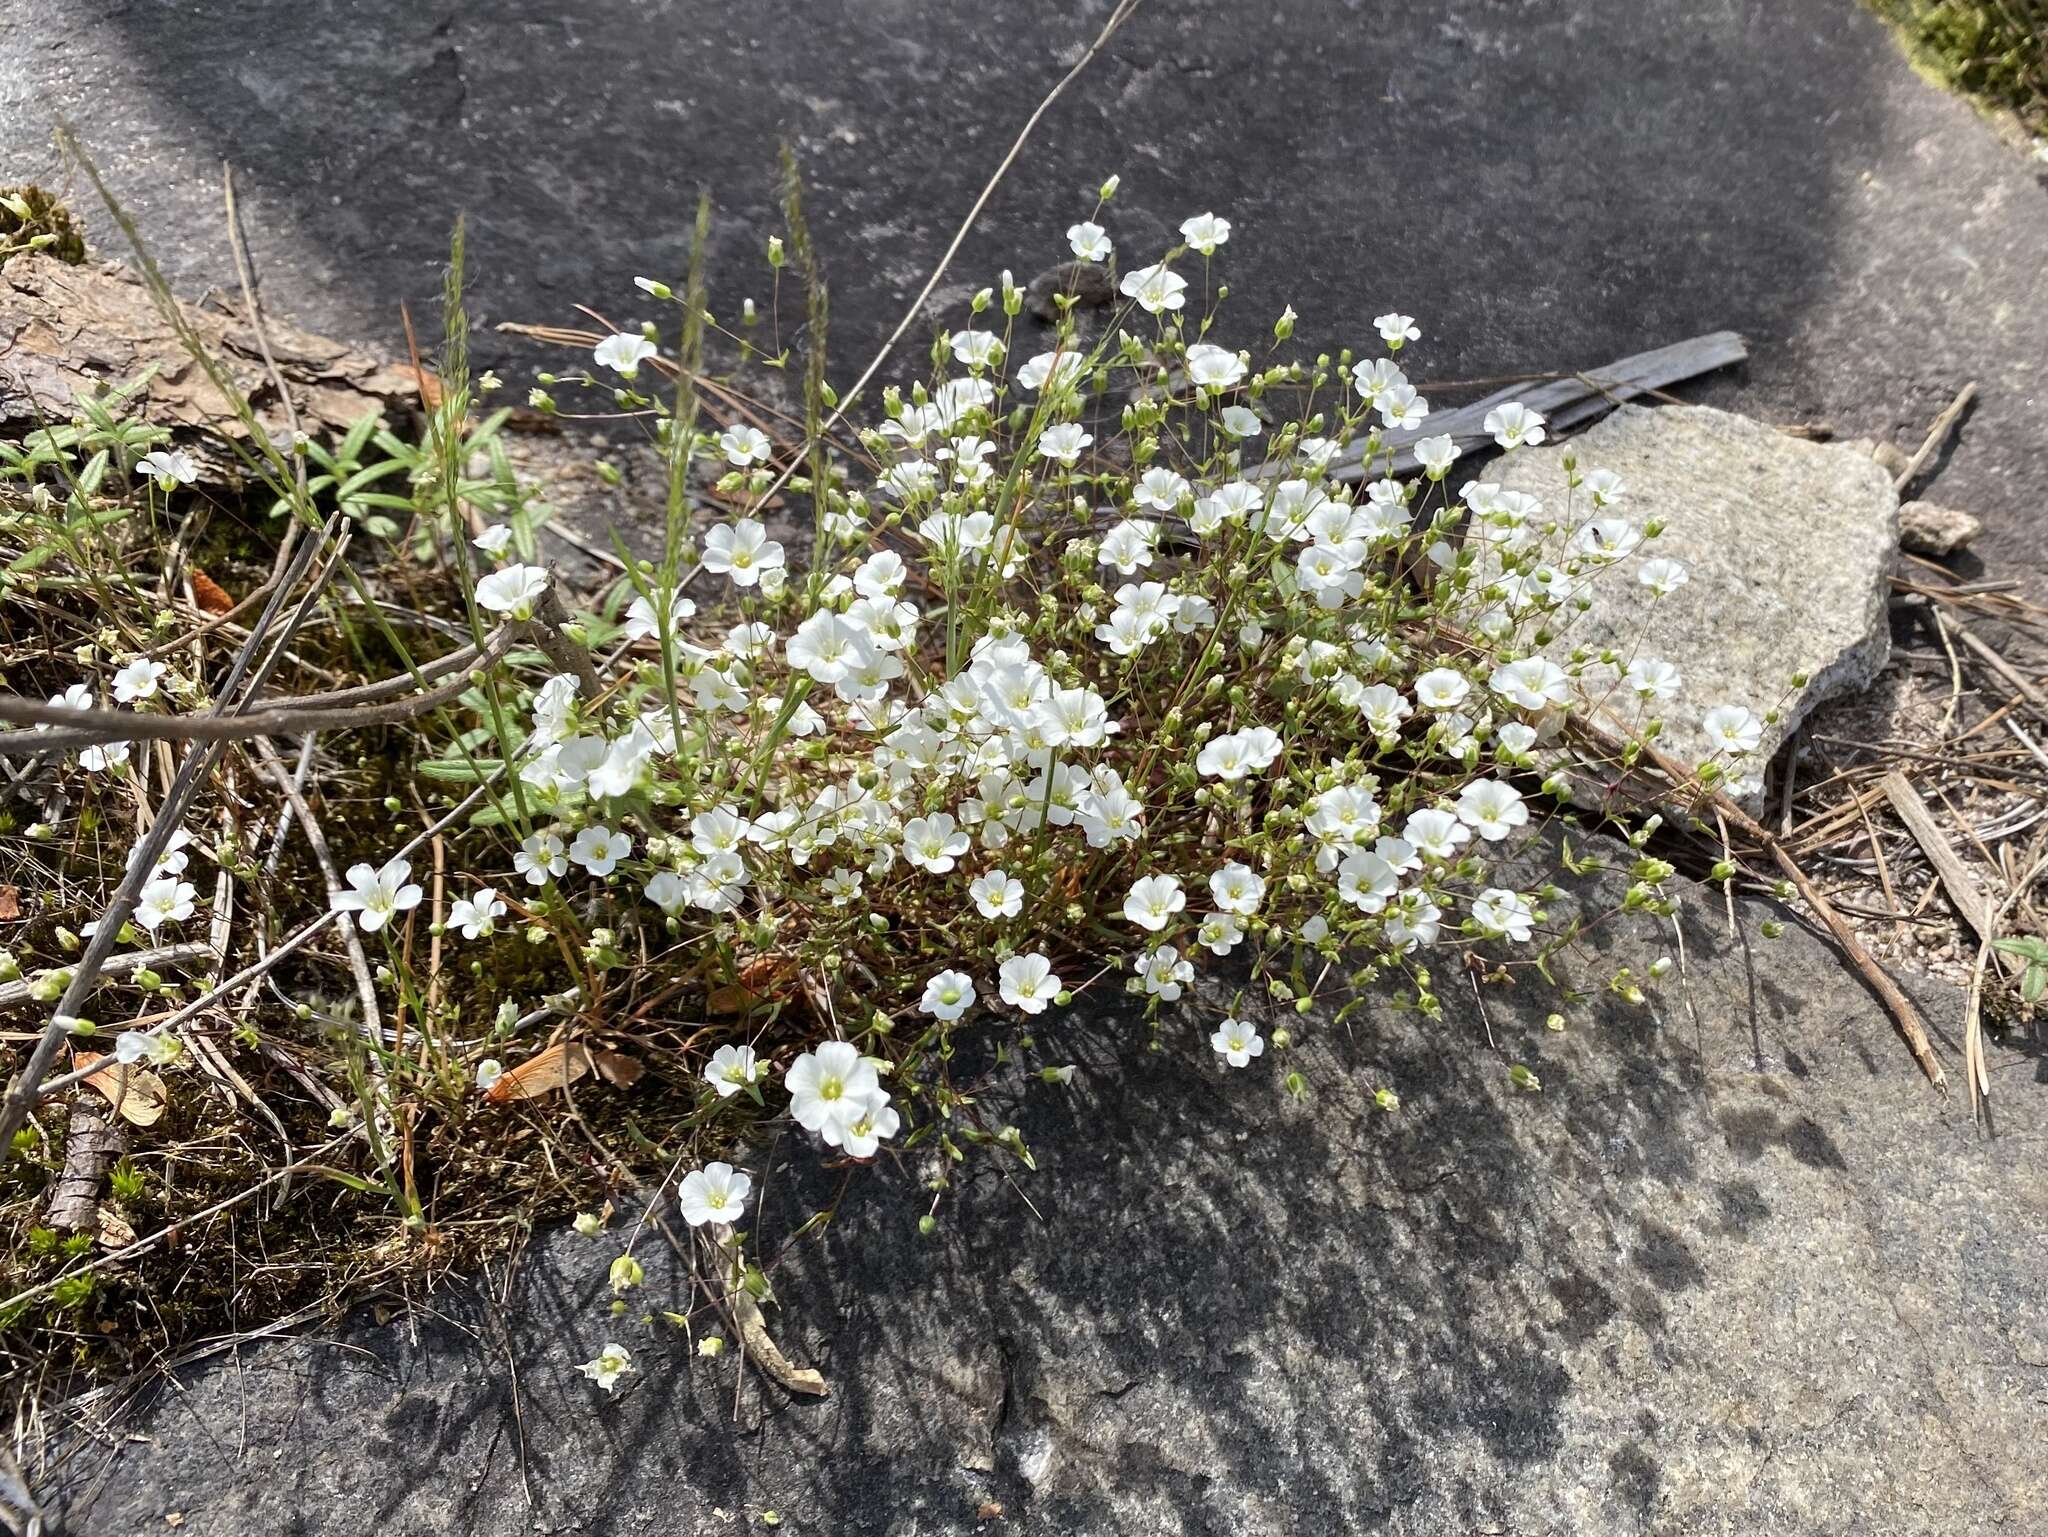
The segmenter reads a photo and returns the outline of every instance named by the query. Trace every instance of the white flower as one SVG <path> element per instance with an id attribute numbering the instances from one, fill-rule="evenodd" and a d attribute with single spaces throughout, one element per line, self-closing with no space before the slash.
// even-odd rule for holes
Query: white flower
<path id="1" fill-rule="evenodd" d="M 1218 246 L 1227 242 L 1233 230 L 1230 221 L 1208 212 L 1185 219 L 1180 226 L 1180 233 L 1191 248 L 1206 256 L 1212 255 Z"/>
<path id="2" fill-rule="evenodd" d="M 957 361 L 971 368 L 983 368 L 994 364 L 1003 356 L 1004 348 L 1001 339 L 992 333 L 970 329 L 953 333 L 949 339 L 950 350 Z"/>
<path id="3" fill-rule="evenodd" d="M 1198 386 L 1213 389 L 1227 388 L 1239 382 L 1245 375 L 1246 365 L 1239 354 L 1207 342 L 1197 342 L 1188 348 L 1185 360 L 1185 368 L 1189 381 Z"/>
<path id="4" fill-rule="evenodd" d="M 903 853 L 909 862 L 933 874 L 944 874 L 953 869 L 958 857 L 966 852 L 970 844 L 969 834 L 959 828 L 953 815 L 941 812 L 929 817 L 914 817 L 903 826 Z"/>
<path id="5" fill-rule="evenodd" d="M 1236 916 L 1228 912 L 1212 911 L 1202 921 L 1196 931 L 1195 942 L 1219 956 L 1228 955 L 1244 937 L 1244 931 Z"/>
<path id="6" fill-rule="evenodd" d="M 991 919 L 1014 917 L 1021 911 L 1024 893 L 1023 883 L 998 868 L 991 870 L 970 884 L 970 895 L 982 916 Z"/>
<path id="7" fill-rule="evenodd" d="M 182 921 L 193 914 L 195 889 L 193 884 L 168 876 L 151 880 L 143 888 L 134 912 L 134 920 L 152 934 L 162 923 Z"/>
<path id="8" fill-rule="evenodd" d="M 1249 408 L 1241 405 L 1232 405 L 1224 408 L 1219 414 L 1218 420 L 1224 431 L 1234 438 L 1246 438 L 1259 435 L 1263 430 L 1263 425 L 1257 414 Z"/>
<path id="9" fill-rule="evenodd" d="M 1252 1059 L 1263 1054 L 1265 1043 L 1254 1023 L 1233 1018 L 1225 1018 L 1219 1029 L 1212 1034 L 1210 1041 L 1213 1049 L 1222 1056 L 1230 1067 L 1239 1068 L 1247 1066 Z"/>
<path id="10" fill-rule="evenodd" d="M 1265 880 L 1244 863 L 1232 861 L 1210 875 L 1208 884 L 1217 907 L 1231 914 L 1248 916 L 1257 912 L 1267 889 Z"/>
<path id="11" fill-rule="evenodd" d="M 1561 669 L 1544 657 L 1531 657 L 1496 668 L 1488 681 L 1492 690 L 1522 708 L 1540 710 L 1552 705 L 1565 703 L 1569 696 L 1569 681 Z"/>
<path id="12" fill-rule="evenodd" d="M 845 907 L 861 895 L 863 884 L 863 875 L 861 871 L 845 867 L 836 867 L 821 883 L 822 888 L 834 907 Z"/>
<path id="13" fill-rule="evenodd" d="M 150 697 L 156 693 L 159 681 L 167 670 L 165 665 L 139 656 L 114 675 L 114 692 L 116 700 L 123 703 L 131 703 Z"/>
<path id="14" fill-rule="evenodd" d="M 760 1067 L 752 1046 L 731 1043 L 721 1046 L 715 1051 L 704 1071 L 704 1079 L 716 1092 L 721 1099 L 728 1098 L 756 1082 L 760 1075 Z"/>
<path id="15" fill-rule="evenodd" d="M 623 1376 L 633 1370 L 630 1354 L 623 1346 L 609 1342 L 604 1345 L 596 1358 L 576 1368 L 589 1379 L 609 1393 L 615 1394 Z"/>
<path id="16" fill-rule="evenodd" d="M 1450 668 L 1436 668 L 1425 672 L 1416 679 L 1414 684 L 1417 701 L 1426 709 L 1439 712 L 1456 709 L 1468 696 L 1471 686 L 1462 673 Z"/>
<path id="17" fill-rule="evenodd" d="M 1602 469 L 1593 469 L 1585 473 L 1584 484 L 1596 508 L 1604 508 L 1616 501 L 1625 493 L 1626 487 L 1620 476 L 1613 471 Z"/>
<path id="18" fill-rule="evenodd" d="M 365 933 L 380 930 L 395 914 L 415 908 L 423 897 L 422 887 L 409 881 L 410 863 L 402 858 L 393 858 L 379 869 L 363 862 L 351 867 L 347 874 L 350 891 L 333 893 L 329 902 L 335 912 L 355 914 L 354 920 Z"/>
<path id="19" fill-rule="evenodd" d="M 659 638 L 662 628 L 659 609 L 650 597 L 636 597 L 625 613 L 624 636 L 629 641 Z M 697 614 L 697 606 L 693 600 L 678 592 L 671 595 L 668 602 L 668 635 L 672 641 L 680 636 L 682 623 Z"/>
<path id="20" fill-rule="evenodd" d="M 1681 685 L 1682 679 L 1679 670 L 1669 662 L 1654 657 L 1640 657 L 1631 661 L 1623 676 L 1623 683 L 1642 700 L 1664 700 L 1675 696 Z"/>
<path id="21" fill-rule="evenodd" d="M 1472 905 L 1472 917 L 1489 936 L 1509 938 L 1519 943 L 1527 943 L 1532 936 L 1533 908 L 1529 901 L 1511 890 L 1496 887 L 1485 889 Z"/>
<path id="22" fill-rule="evenodd" d="M 514 563 L 488 575 L 478 582 L 475 598 L 480 606 L 492 612 L 505 613 L 520 621 L 532 619 L 534 605 L 547 590 L 549 583 L 548 573 L 544 568 Z"/>
<path id="23" fill-rule="evenodd" d="M 1170 512 L 1192 495 L 1192 487 L 1186 479 L 1174 471 L 1161 467 L 1154 467 L 1146 470 L 1132 490 L 1134 498 L 1139 505 L 1162 512 Z"/>
<path id="24" fill-rule="evenodd" d="M 630 856 L 634 842 L 629 835 L 615 831 L 603 824 L 594 824 L 579 830 L 568 851 L 568 858 L 592 876 L 601 878 L 611 873 L 620 861 Z"/>
<path id="25" fill-rule="evenodd" d="M 1148 313 L 1155 315 L 1168 311 L 1178 311 L 1184 307 L 1186 281 L 1160 264 L 1156 264 L 1128 272 L 1119 283 L 1120 293 L 1133 299 Z"/>
<path id="26" fill-rule="evenodd" d="M 857 1120 L 864 1111 L 869 1096 L 880 1091 L 876 1066 L 862 1057 L 852 1043 L 832 1041 L 798 1056 L 785 1075 L 784 1084 L 791 1097 L 791 1114 L 805 1130 L 823 1133 L 828 1126 L 835 1130 L 826 1140 L 836 1142 L 837 1133 Z"/>
<path id="27" fill-rule="evenodd" d="M 889 1104 L 890 1095 L 878 1089 L 865 1097 L 850 1120 L 842 1126 L 836 1122 L 828 1125 L 821 1134 L 829 1145 L 836 1146 L 852 1158 L 869 1158 L 878 1151 L 880 1141 L 896 1134 L 901 1124 L 899 1115 Z"/>
<path id="28" fill-rule="evenodd" d="M 751 1176 L 722 1161 L 714 1161 L 684 1177 L 678 1193 L 678 1208 L 688 1224 L 696 1228 L 711 1223 L 730 1225 L 741 1216 L 751 1185 Z"/>
<path id="29" fill-rule="evenodd" d="M 484 1058 L 477 1063 L 474 1081 L 479 1092 L 487 1093 L 503 1078 L 505 1069 L 497 1058 Z"/>
<path id="30" fill-rule="evenodd" d="M 527 836 L 514 856 L 514 867 L 531 886 L 544 886 L 550 877 L 559 878 L 566 874 L 568 867 L 563 840 L 554 832 L 540 832 Z"/>
<path id="31" fill-rule="evenodd" d="M 1658 597 L 1668 596 L 1689 579 L 1685 566 L 1674 560 L 1663 557 L 1644 561 L 1637 573 L 1638 582 Z"/>
<path id="32" fill-rule="evenodd" d="M 1036 445 L 1039 455 L 1071 467 L 1076 463 L 1081 452 L 1093 443 L 1093 438 L 1081 425 L 1073 423 L 1060 423 L 1047 427 L 1041 434 Z"/>
<path id="33" fill-rule="evenodd" d="M 943 1021 L 956 1021 L 975 1004 L 976 994 L 972 980 L 963 972 L 943 969 L 928 980 L 919 1005 L 921 1011 Z"/>
<path id="34" fill-rule="evenodd" d="M 475 940 L 493 933 L 496 919 L 506 914 L 507 906 L 491 887 L 480 887 L 473 897 L 455 900 L 450 906 L 447 920 L 450 925 L 460 929 L 465 939 Z"/>
<path id="35" fill-rule="evenodd" d="M 724 430 L 717 439 L 722 453 L 728 463 L 740 469 L 755 464 L 766 464 L 772 456 L 772 442 L 764 432 L 750 425 L 740 424 Z"/>
<path id="36" fill-rule="evenodd" d="M 1096 223 L 1084 221 L 1069 227 L 1065 234 L 1070 247 L 1077 260 L 1099 263 L 1107 262 L 1113 251 L 1113 246 L 1104 229 Z"/>
<path id="37" fill-rule="evenodd" d="M 1458 848 L 1470 840 L 1471 832 L 1452 812 L 1431 808 L 1412 814 L 1403 826 L 1401 838 L 1426 857 L 1447 862 L 1456 857 Z"/>
<path id="38" fill-rule="evenodd" d="M 1391 312 L 1376 317 L 1373 323 L 1379 335 L 1391 351 L 1398 351 L 1406 342 L 1419 340 L 1421 333 L 1410 316 Z"/>
<path id="39" fill-rule="evenodd" d="M 1111 526 L 1106 532 L 1098 548 L 1097 557 L 1098 564 L 1114 567 L 1120 574 L 1128 576 L 1152 564 L 1158 525 L 1148 520 L 1124 519 Z"/>
<path id="40" fill-rule="evenodd" d="M 1179 1000 L 1184 984 L 1193 981 L 1194 971 L 1192 963 L 1181 958 L 1176 946 L 1164 945 L 1142 956 L 1139 963 L 1138 980 L 1140 990 L 1150 996 L 1155 996 L 1168 1003 Z"/>
<path id="41" fill-rule="evenodd" d="M 1461 453 L 1449 435 L 1437 435 L 1417 440 L 1413 447 L 1415 457 L 1431 480 L 1441 480 Z"/>
<path id="42" fill-rule="evenodd" d="M 1179 881 L 1173 876 L 1158 875 L 1140 878 L 1132 885 L 1123 905 L 1123 916 L 1129 921 L 1151 932 L 1162 931 L 1174 915 L 1186 907 L 1186 897 Z"/>
<path id="43" fill-rule="evenodd" d="M 705 533 L 702 566 L 714 574 L 724 574 L 738 587 L 752 587 L 762 581 L 765 573 L 772 570 L 779 571 L 785 566 L 785 548 L 777 541 L 768 539 L 765 526 L 755 519 L 743 518 L 731 525 L 717 524 Z"/>
<path id="44" fill-rule="evenodd" d="M 624 378 L 635 378 L 640 364 L 657 354 L 657 348 L 640 333 L 615 333 L 601 340 L 593 350 L 593 359 L 601 366 L 612 368 Z"/>
<path id="45" fill-rule="evenodd" d="M 1512 787 L 1493 779 L 1480 779 L 1466 785 L 1461 793 L 1457 811 L 1458 818 L 1488 842 L 1503 840 L 1513 829 L 1528 825 L 1530 814 L 1521 794 Z"/>
<path id="46" fill-rule="evenodd" d="M 1707 712 L 1702 721 L 1702 728 L 1718 750 L 1732 757 L 1739 757 L 1755 750 L 1761 739 L 1763 724 L 1748 708 L 1737 705 L 1721 705 Z"/>
<path id="47" fill-rule="evenodd" d="M 1017 371 L 1016 380 L 1021 387 L 1036 391 L 1049 386 L 1054 392 L 1076 384 L 1086 368 L 1086 358 L 1076 351 L 1040 353 L 1027 360 Z"/>
<path id="48" fill-rule="evenodd" d="M 494 557 L 502 555 L 512 542 L 512 529 L 507 524 L 491 524 L 472 539 L 473 546 L 479 550 Z"/>
<path id="49" fill-rule="evenodd" d="M 155 479 L 160 490 L 167 493 L 174 485 L 194 483 L 198 477 L 197 465 L 183 449 L 154 450 L 142 456 L 138 462 L 137 468 Z"/>
<path id="50" fill-rule="evenodd" d="M 1526 445 L 1535 446 L 1545 441 L 1544 416 L 1518 403 L 1511 402 L 1490 410 L 1484 418 L 1483 429 L 1494 436 L 1501 449 L 1510 450 Z"/>
<path id="51" fill-rule="evenodd" d="M 1400 384 L 1389 387 L 1382 392 L 1377 404 L 1377 409 L 1384 425 L 1389 428 L 1407 429 L 1418 426 L 1429 413 L 1429 404 L 1426 398 L 1420 396 L 1412 385 Z"/>
<path id="52" fill-rule="evenodd" d="M 1042 1013 L 1057 997 L 1061 988 L 1060 980 L 1052 971 L 1049 959 L 1041 953 L 1032 952 L 1015 956 L 1003 962 L 999 970 L 999 991 L 1004 1002 L 1031 1015 Z"/>

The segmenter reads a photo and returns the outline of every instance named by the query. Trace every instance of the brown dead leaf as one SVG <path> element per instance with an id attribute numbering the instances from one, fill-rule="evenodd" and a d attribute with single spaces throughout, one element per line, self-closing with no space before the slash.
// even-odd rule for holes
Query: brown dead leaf
<path id="1" fill-rule="evenodd" d="M 526 1061 L 507 1070 L 485 1094 L 486 1102 L 501 1103 L 531 1099 L 563 1089 L 590 1074 L 595 1065 L 592 1052 L 581 1043 L 559 1042 L 541 1050 Z"/>
<path id="2" fill-rule="evenodd" d="M 611 1086 L 629 1089 L 635 1085 L 645 1073 L 645 1065 L 641 1060 L 626 1053 L 601 1048 L 593 1053 L 595 1066 L 600 1076 Z"/>
<path id="3" fill-rule="evenodd" d="M 787 999 L 797 978 L 797 966 L 792 958 L 780 955 L 755 956 L 741 966 L 734 981 L 711 989 L 707 1001 L 707 1011 L 715 1017 L 742 1014 L 760 1006 Z"/>
<path id="4" fill-rule="evenodd" d="M 1005 1513 L 1005 1507 L 1001 1502 L 990 1500 L 981 1503 L 977 1512 L 977 1519 L 984 1522 L 1002 1519 Z"/>
<path id="5" fill-rule="evenodd" d="M 210 615 L 220 615 L 232 611 L 235 600 L 209 576 L 196 566 L 189 571 L 195 603 L 200 610 Z"/>
<path id="6" fill-rule="evenodd" d="M 75 1066 L 88 1069 L 100 1061 L 109 1064 L 85 1078 L 84 1082 L 104 1096 L 122 1118 L 137 1126 L 149 1127 L 161 1118 L 167 1106 L 168 1094 L 163 1079 L 152 1071 L 137 1066 L 120 1064 L 104 1054 L 81 1051 L 74 1053 Z"/>
<path id="7" fill-rule="evenodd" d="M 10 884 L 0 885 L 0 921 L 14 921 L 20 918 L 20 895 L 18 886 Z"/>

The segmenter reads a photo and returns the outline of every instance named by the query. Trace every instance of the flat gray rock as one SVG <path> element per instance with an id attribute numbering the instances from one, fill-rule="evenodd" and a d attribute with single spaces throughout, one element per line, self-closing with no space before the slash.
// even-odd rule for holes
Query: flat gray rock
<path id="1" fill-rule="evenodd" d="M 1642 965 L 1661 946 L 1622 940 L 1572 977 L 1594 996 L 1562 1035 L 1543 1027 L 1554 999 L 1533 986 L 1488 992 L 1485 1020 L 1452 988 L 1436 1025 L 1377 1008 L 1336 1029 L 1311 1017 L 1294 1048 L 1229 1074 L 1187 1019 L 1168 1022 L 1158 1054 L 1135 1021 L 1096 1014 L 1045 1032 L 1044 1060 L 1081 1064 L 1070 1090 L 999 1072 L 990 1089 L 1040 1157 L 1038 1174 L 971 1167 L 930 1240 L 916 1236 L 924 1165 L 859 1174 L 822 1240 L 798 1245 L 774 1271 L 780 1343 L 830 1379 L 829 1399 L 791 1400 L 727 1356 L 705 1361 L 653 1309 L 692 1306 L 671 1251 L 650 1233 L 637 1245 L 649 1278 L 630 1318 L 608 1317 L 605 1272 L 619 1240 L 538 1236 L 500 1307 L 501 1280 L 439 1297 L 417 1317 L 251 1346 L 168 1387 L 139 1421 L 77 1450 L 42 1492 L 72 1534 L 246 1534 L 744 1533 L 774 1509 L 784 1531 L 836 1537 L 941 1537 L 978 1532 L 1219 1534 L 1863 1534 L 1951 1537 L 2048 1531 L 2048 1471 L 2035 1453 L 2048 1389 L 2048 1080 L 2038 1056 L 1993 1047 L 1989 1069 L 2004 1134 L 1989 1141 L 1919 1077 L 1880 1010 L 1823 946 L 1796 928 L 1775 944 L 1754 938 L 1766 908 L 1744 903 L 1735 939 L 1717 902 L 1692 902 L 1681 915 L 1692 983 L 1629 1009 L 1600 987 L 1616 964 Z M 768 1155 L 767 1251 L 841 1184 L 788 1137 Z M 629 1346 L 639 1369 L 614 1400 L 575 1373 L 610 1338 Z M 1953 992 L 1924 997 L 1937 1035 L 1961 1012 Z M 1515 1061 L 1541 1074 L 1540 1094 L 1507 1087 Z M 1290 1064 L 1311 1080 L 1299 1103 L 1277 1085 Z M 1382 1084 L 1403 1096 L 1396 1116 L 1369 1108 Z"/>
<path id="2" fill-rule="evenodd" d="M 1812 709 L 1832 696 L 1866 687 L 1889 658 L 1888 581 L 1898 548 L 1898 503 L 1889 477 L 1871 458 L 1847 447 L 1797 439 L 1739 415 L 1700 406 L 1623 406 L 1581 435 L 1506 456 L 1484 471 L 1486 478 L 1543 498 L 1553 517 L 1566 512 L 1564 457 L 1621 475 L 1627 490 L 1615 509 L 1640 528 L 1655 520 L 1665 527 L 1644 554 L 1677 560 L 1689 573 L 1685 585 L 1659 599 L 1635 579 L 1635 559 L 1582 588 L 1592 607 L 1558 628 L 1549 652 L 1560 661 L 1577 649 L 1662 658 L 1681 669 L 1682 690 L 1654 712 L 1664 720 L 1663 749 L 1689 764 L 1705 761 L 1717 751 L 1699 721 L 1715 705 L 1744 705 L 1760 719 L 1778 710 L 1744 769 L 1760 776 L 1779 747 Z M 1617 670 L 1602 667 L 1587 676 L 1607 696 Z M 1640 718 L 1633 702 L 1616 695 L 1613 709 L 1627 721 Z M 1575 521 L 1591 515 L 1584 492 L 1569 513 Z"/>

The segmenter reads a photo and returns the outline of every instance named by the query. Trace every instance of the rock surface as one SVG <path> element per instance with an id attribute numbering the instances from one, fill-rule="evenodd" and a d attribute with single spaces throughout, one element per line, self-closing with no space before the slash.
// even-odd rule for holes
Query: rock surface
<path id="1" fill-rule="evenodd" d="M 1685 392 L 1775 422 L 1810 422 L 1915 444 L 1965 380 L 1980 380 L 1981 400 L 1931 470 L 1941 498 L 1986 517 L 1977 553 L 2001 575 L 2048 571 L 2048 456 L 2039 451 L 2048 335 L 2048 204 L 2037 163 L 1964 102 L 1917 76 L 1879 20 L 1855 0 L 1444 0 L 1409 6 L 1294 0 L 1247 12 L 1240 0 L 1153 0 L 1060 98 L 998 188 L 939 297 L 948 320 L 1005 266 L 1023 278 L 1068 255 L 1062 236 L 1110 171 L 1124 179 L 1105 221 L 1124 253 L 1164 251 L 1184 217 L 1211 208 L 1237 225 L 1217 267 L 1234 292 L 1218 334 L 1255 345 L 1291 301 L 1304 356 L 1370 340 L 1370 318 L 1394 307 L 1421 317 L 1411 372 L 1428 382 L 1583 367 L 1722 327 L 1750 338 L 1754 362 Z M 715 197 L 710 274 L 720 315 L 766 289 L 762 242 L 777 229 L 777 145 L 791 142 L 806 175 L 806 207 L 831 286 L 836 383 L 851 380 L 894 326 L 1025 119 L 1100 28 L 1109 6 L 817 0 L 737 7 L 724 0 L 351 0 L 347 5 L 228 0 L 186 5 L 37 0 L 0 6 L 0 164 L 71 191 L 95 239 L 122 255 L 120 237 L 48 138 L 58 114 L 72 121 L 187 296 L 236 284 L 221 215 L 220 161 L 233 159 L 244 221 L 272 312 L 403 358 L 400 299 L 430 334 L 452 216 L 466 208 L 477 353 L 516 389 L 564 359 L 487 330 L 503 319 L 579 325 L 578 302 L 624 321 L 651 312 L 630 279 L 681 272 L 699 186 Z"/>
<path id="2" fill-rule="evenodd" d="M 917 1237 L 923 1164 L 856 1177 L 832 1227 L 774 1269 L 780 1344 L 830 1379 L 829 1399 L 793 1401 L 648 1313 L 694 1305 L 669 1248 L 647 1230 L 636 1247 L 649 1275 L 629 1317 L 608 1317 L 605 1271 L 622 1238 L 539 1237 L 507 1292 L 502 1276 L 385 1326 L 361 1319 L 336 1338 L 269 1340 L 187 1375 L 126 1433 L 85 1444 L 41 1493 L 75 1535 L 193 1534 L 741 1534 L 774 1509 L 784 1531 L 832 1537 L 946 1537 L 977 1532 L 1218 1534 L 1447 1533 L 1974 1537 L 2048 1530 L 2048 1471 L 2034 1454 L 2048 1389 L 2048 1076 L 2038 1058 L 1993 1046 L 1989 1068 L 2004 1135 L 1988 1141 L 1920 1079 L 1873 1000 L 1797 925 L 1775 944 L 1754 938 L 1765 909 L 1745 902 L 1734 939 L 1716 901 L 1688 901 L 1681 915 L 1692 983 L 1630 1010 L 1599 985 L 1615 964 L 1642 966 L 1653 947 L 1625 936 L 1573 978 L 1593 995 L 1563 1035 L 1543 1026 L 1554 1000 L 1531 985 L 1489 991 L 1484 1021 L 1449 988 L 1441 1024 L 1374 1009 L 1341 1026 L 1298 1020 L 1300 1043 L 1235 1074 L 1218 1067 L 1191 1019 L 1170 1020 L 1158 1054 L 1132 1020 L 1098 1015 L 1045 1031 L 1043 1060 L 1081 1064 L 1069 1090 L 997 1074 L 1041 1171 L 970 1169 L 930 1240 Z M 766 1253 L 840 1184 L 788 1138 L 767 1159 Z M 611 1400 L 575 1372 L 609 1338 L 629 1347 L 638 1369 Z M 1939 1034 L 1960 1000 L 1931 990 L 1922 999 Z M 1507 1088 L 1514 1061 L 1540 1073 L 1540 1095 Z M 1280 1092 L 1285 1066 L 1309 1075 L 1305 1102 Z M 1380 1084 L 1403 1096 L 1396 1116 L 1370 1108 Z"/>
<path id="3" fill-rule="evenodd" d="M 1636 559 L 1583 588 L 1591 608 L 1559 629 L 1550 651 L 1560 661 L 1576 649 L 1663 658 L 1684 675 L 1679 696 L 1660 706 L 1664 750 L 1690 764 L 1715 756 L 1700 717 L 1717 704 L 1745 705 L 1760 719 L 1778 709 L 1746 767 L 1757 776 L 1811 709 L 1830 697 L 1867 686 L 1890 656 L 1886 601 L 1898 538 L 1898 507 L 1890 480 L 1872 459 L 1849 448 L 1797 439 L 1740 416 L 1705 407 L 1629 405 L 1565 442 L 1519 451 L 1491 464 L 1484 477 L 1543 498 L 1552 516 L 1566 509 L 1564 456 L 1620 475 L 1627 489 L 1616 509 L 1640 528 L 1655 520 L 1665 528 L 1644 554 L 1675 559 L 1689 572 L 1687 583 L 1660 599 L 1635 580 Z M 1616 671 L 1605 667 L 1587 675 L 1605 692 Z M 1573 520 L 1591 515 L 1581 492 Z"/>
<path id="4" fill-rule="evenodd" d="M 1933 557 L 1946 558 L 1968 547 L 1983 531 L 1982 521 L 1968 511 L 1913 499 L 1900 507 L 1900 542 L 1903 549 Z"/>

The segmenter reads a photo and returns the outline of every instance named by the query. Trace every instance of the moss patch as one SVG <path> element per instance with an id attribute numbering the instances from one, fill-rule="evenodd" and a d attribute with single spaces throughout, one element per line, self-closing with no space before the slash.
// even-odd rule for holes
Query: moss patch
<path id="1" fill-rule="evenodd" d="M 42 250 L 68 264 L 80 264 L 87 257 L 83 235 L 67 208 L 55 196 L 32 184 L 0 188 L 0 260 L 26 250 Z"/>
<path id="2" fill-rule="evenodd" d="M 2048 135 L 2048 0 L 1866 0 L 1873 10 L 1895 26 L 1916 62 L 1942 84 L 1990 106 L 2011 111 L 2036 135 Z"/>

